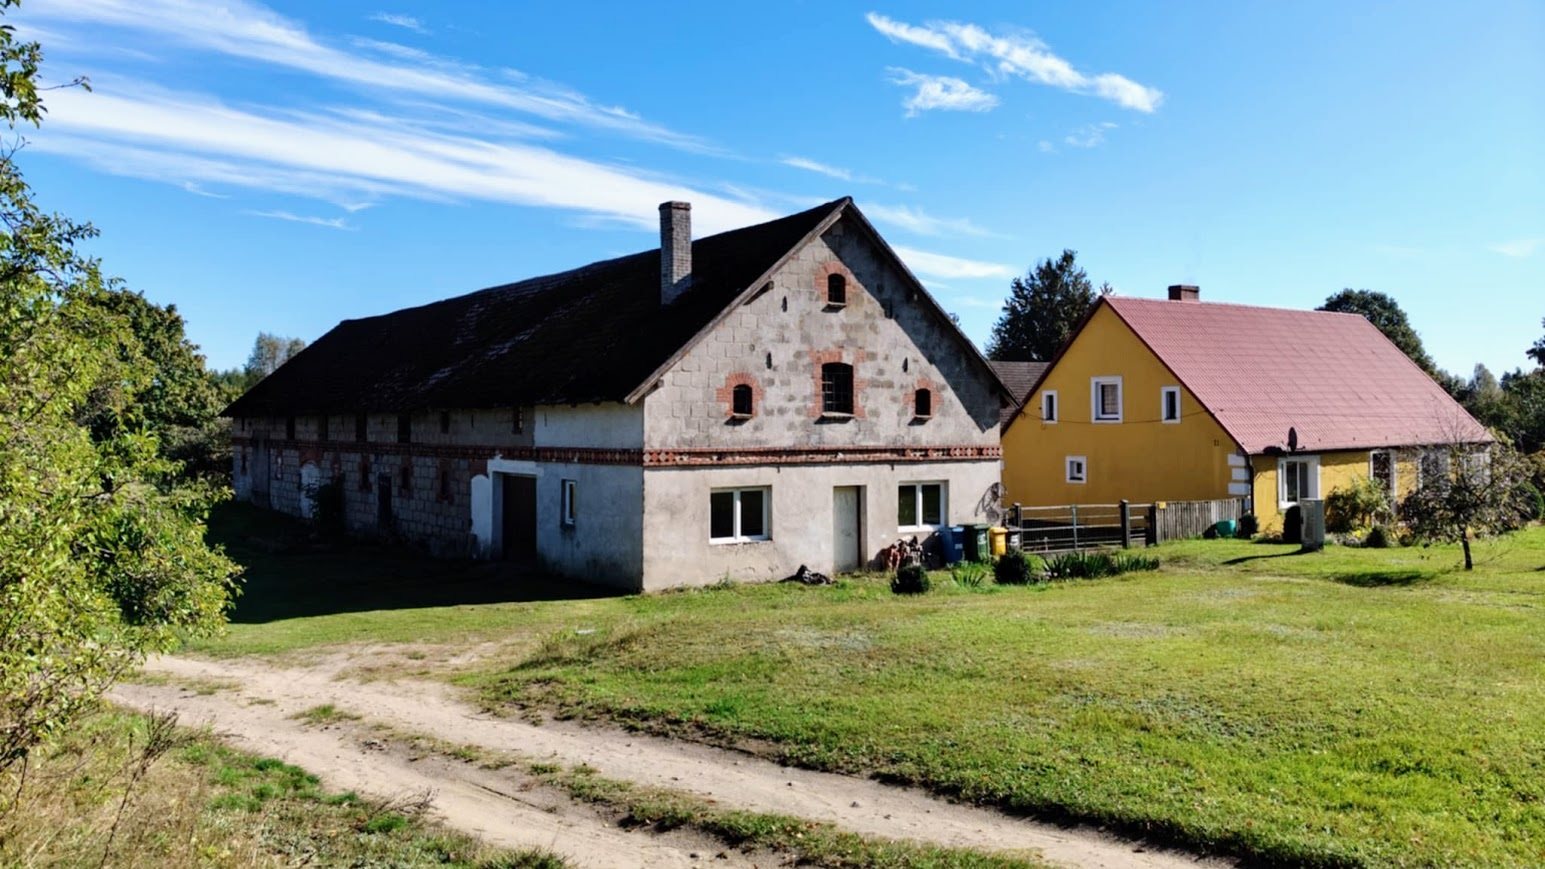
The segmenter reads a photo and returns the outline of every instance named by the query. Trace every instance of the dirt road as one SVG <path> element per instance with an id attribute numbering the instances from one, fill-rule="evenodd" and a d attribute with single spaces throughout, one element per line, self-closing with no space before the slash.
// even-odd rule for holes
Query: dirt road
<path id="1" fill-rule="evenodd" d="M 206 661 L 163 656 L 148 663 L 147 672 L 172 677 L 172 684 L 125 684 L 114 690 L 114 700 L 137 708 L 179 709 L 188 724 L 207 720 L 244 747 L 285 758 L 320 776 L 330 786 L 380 794 L 433 787 L 445 822 L 499 844 L 548 846 L 583 866 L 702 866 L 702 856 L 724 850 L 686 835 L 662 836 L 618 830 L 591 812 L 544 793 L 527 799 L 506 773 L 472 774 L 466 765 L 417 762 L 363 749 L 335 732 L 307 726 L 289 716 L 325 704 L 400 729 L 428 734 L 446 742 L 593 768 L 606 777 L 690 793 L 732 808 L 789 815 L 833 824 L 862 835 L 1002 852 L 1036 852 L 1055 865 L 1112 869 L 1150 869 L 1212 865 L 1183 854 L 1147 849 L 1087 829 L 1066 829 L 941 800 L 921 792 L 859 778 L 786 768 L 745 754 L 606 728 L 560 724 L 538 725 L 484 714 L 455 698 L 445 685 L 416 681 L 355 681 L 339 678 L 340 664 L 285 669 L 260 662 Z M 231 683 L 240 689 L 197 693 L 178 688 L 174 680 Z M 730 854 L 733 858 L 768 865 L 768 859 Z"/>

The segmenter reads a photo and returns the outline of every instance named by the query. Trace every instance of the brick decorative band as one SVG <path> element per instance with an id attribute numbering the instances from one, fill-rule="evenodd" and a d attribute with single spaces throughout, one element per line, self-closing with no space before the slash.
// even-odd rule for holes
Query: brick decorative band
<path id="1" fill-rule="evenodd" d="M 706 449 L 648 450 L 644 452 L 643 461 L 645 467 L 668 467 L 833 464 L 862 463 L 906 463 L 995 460 L 1001 458 L 1001 448 L 997 446 L 877 447 L 868 446 L 852 447 Z"/>
<path id="2" fill-rule="evenodd" d="M 996 460 L 1002 457 L 1000 446 L 868 446 L 801 448 L 767 447 L 725 449 L 705 448 L 660 450 L 618 449 L 579 447 L 542 447 L 507 445 L 453 445 L 443 444 L 269 439 L 268 445 L 318 457 L 323 453 L 418 456 L 480 460 L 496 456 L 508 460 L 580 464 L 638 466 L 649 468 L 672 467 L 870 463 L 907 463 Z M 252 446 L 257 439 L 249 436 L 232 436 L 234 446 Z"/>

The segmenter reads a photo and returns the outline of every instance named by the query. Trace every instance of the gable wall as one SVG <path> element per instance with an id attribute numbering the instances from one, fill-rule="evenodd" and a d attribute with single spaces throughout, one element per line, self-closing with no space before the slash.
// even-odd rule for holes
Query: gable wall
<path id="1" fill-rule="evenodd" d="M 861 445 L 996 445 L 999 401 L 991 381 L 971 361 L 957 341 L 917 300 L 908 301 L 906 281 L 846 218 L 803 249 L 774 276 L 772 289 L 738 308 L 664 375 L 663 386 L 645 397 L 645 448 L 830 447 Z M 820 365 L 833 360 L 854 365 L 855 415 L 850 421 L 820 420 Z M 747 421 L 730 420 L 730 386 L 748 383 L 758 397 L 755 416 Z M 837 311 L 826 308 L 826 276 L 835 268 L 848 276 L 847 305 Z M 933 391 L 933 416 L 926 421 L 913 420 L 913 392 L 924 385 Z"/>
<path id="2" fill-rule="evenodd" d="M 1159 500 L 1206 500 L 1232 497 L 1249 495 L 1249 471 L 1233 440 L 1182 386 L 1180 423 L 1161 423 L 1161 387 L 1181 384 L 1109 307 L 1102 304 L 1021 410 L 1020 415 L 1003 435 L 1005 502 L 1034 506 L 1077 504 L 1114 504 L 1124 499 L 1137 504 Z M 1097 376 L 1122 376 L 1123 422 L 1092 423 L 1091 379 Z M 1065 459 L 1070 455 L 1087 458 L 1087 483 L 1073 484 L 1066 481 Z M 1061 407 L 1057 423 L 1040 422 L 1042 393 L 1055 389 Z"/>

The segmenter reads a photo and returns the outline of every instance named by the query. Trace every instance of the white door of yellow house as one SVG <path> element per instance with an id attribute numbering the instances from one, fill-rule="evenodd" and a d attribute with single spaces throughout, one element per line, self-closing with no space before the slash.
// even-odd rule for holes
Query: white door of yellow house
<path id="1" fill-rule="evenodd" d="M 850 486 L 840 486 L 833 489 L 834 549 L 833 572 L 845 572 L 857 570 L 862 564 L 862 537 L 861 533 L 862 487 Z"/>

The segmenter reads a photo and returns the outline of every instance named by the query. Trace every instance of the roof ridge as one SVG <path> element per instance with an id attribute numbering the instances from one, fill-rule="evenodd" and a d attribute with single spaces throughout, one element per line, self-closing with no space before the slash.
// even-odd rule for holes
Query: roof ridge
<path id="1" fill-rule="evenodd" d="M 1305 314 L 1350 316 L 1367 320 L 1363 315 L 1353 312 L 1327 311 L 1316 308 L 1309 309 L 1271 305 L 1262 305 L 1228 301 L 1199 300 L 1179 302 L 1164 298 L 1132 296 L 1113 294 L 1106 297 L 1114 301 L 1162 304 L 1178 304 L 1194 308 L 1201 306 L 1214 308 L 1221 307 L 1243 308 L 1253 310 L 1274 311 Z"/>

